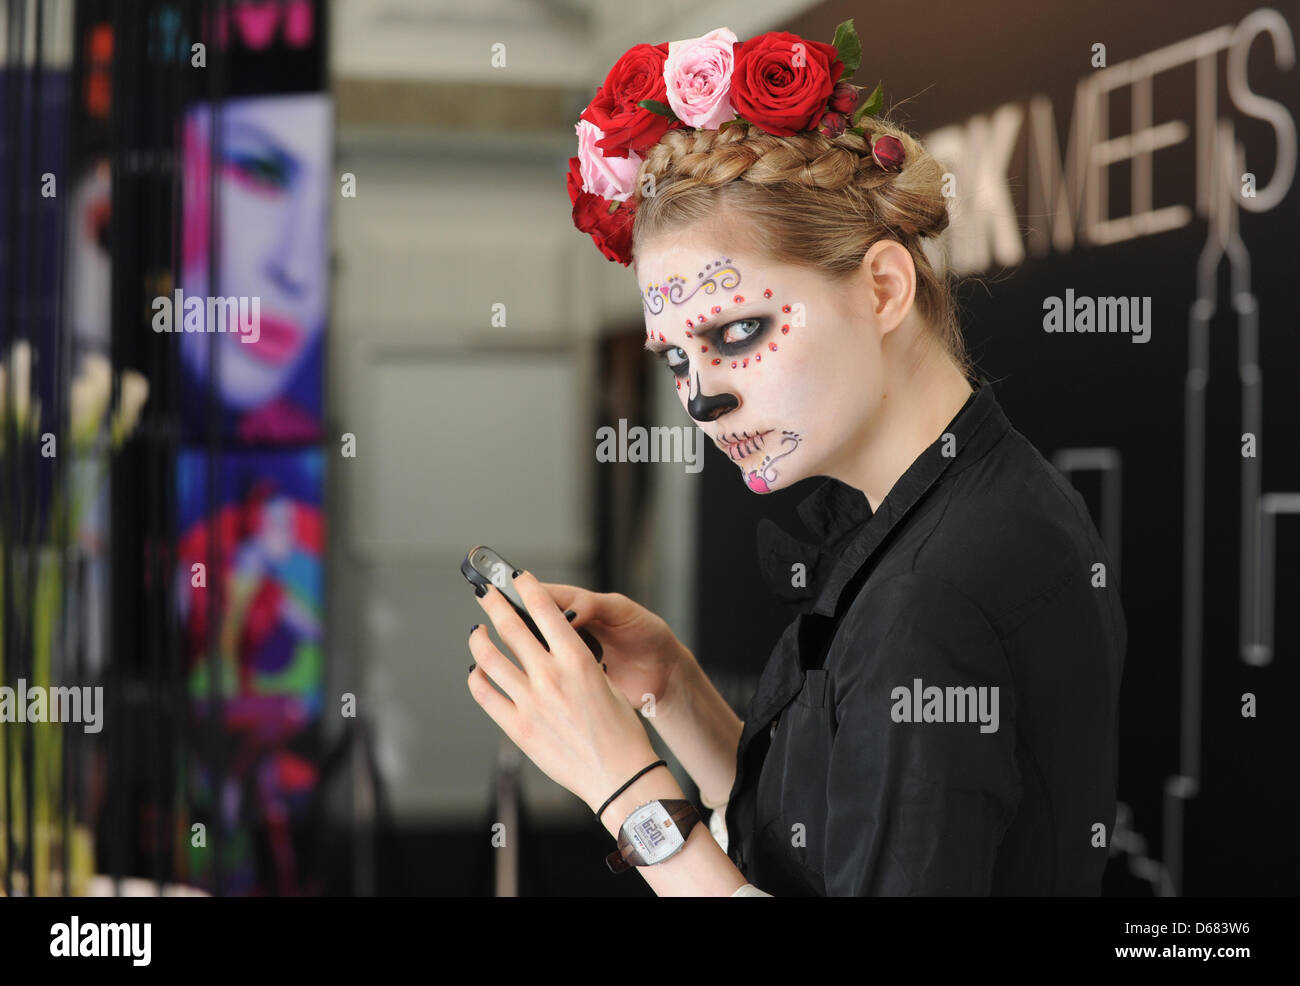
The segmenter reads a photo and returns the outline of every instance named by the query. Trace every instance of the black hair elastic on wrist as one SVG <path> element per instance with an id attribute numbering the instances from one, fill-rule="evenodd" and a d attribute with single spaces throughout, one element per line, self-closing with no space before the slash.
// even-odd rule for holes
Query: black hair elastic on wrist
<path id="1" fill-rule="evenodd" d="M 599 821 L 602 817 L 604 812 L 615 799 L 625 791 L 639 778 L 651 770 L 659 766 L 667 767 L 666 760 L 660 759 L 649 765 L 638 772 L 608 798 L 597 812 L 597 817 Z"/>

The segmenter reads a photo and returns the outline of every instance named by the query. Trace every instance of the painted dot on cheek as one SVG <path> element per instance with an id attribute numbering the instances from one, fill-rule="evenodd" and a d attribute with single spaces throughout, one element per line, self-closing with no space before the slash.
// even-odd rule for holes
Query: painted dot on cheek
<path id="1" fill-rule="evenodd" d="M 790 305 L 782 305 L 782 313 L 790 313 L 792 309 Z"/>
<path id="2" fill-rule="evenodd" d="M 783 334 L 787 334 L 790 330 L 790 324 L 783 324 L 781 330 Z"/>
<path id="3" fill-rule="evenodd" d="M 744 302 L 744 298 L 740 295 L 733 296 L 733 302 L 739 304 Z"/>
<path id="4" fill-rule="evenodd" d="M 721 306 L 712 306 L 711 313 L 716 315 L 722 311 Z"/>
<path id="5" fill-rule="evenodd" d="M 659 333 L 659 339 L 662 343 L 666 341 L 665 336 L 661 333 Z"/>
<path id="6" fill-rule="evenodd" d="M 755 358 L 756 362 L 761 360 L 761 354 L 756 354 Z"/>
<path id="7" fill-rule="evenodd" d="M 697 314 L 697 321 L 702 324 L 706 321 L 706 317 L 703 313 Z"/>
<path id="8" fill-rule="evenodd" d="M 731 368 L 736 368 L 737 366 L 737 362 L 732 360 L 731 364 Z"/>
<path id="9" fill-rule="evenodd" d="M 693 333 L 688 330 L 686 332 L 686 336 L 689 338 L 693 338 Z"/>
<path id="10" fill-rule="evenodd" d="M 762 296 L 766 299 L 770 299 L 772 297 L 772 293 L 770 289 L 765 289 Z"/>
<path id="11" fill-rule="evenodd" d="M 744 368 L 748 366 L 748 362 L 750 361 L 746 357 L 743 361 L 742 368 Z"/>
<path id="12" fill-rule="evenodd" d="M 721 359 L 715 358 L 711 361 L 711 365 L 717 366 L 721 363 Z"/>
<path id="13" fill-rule="evenodd" d="M 676 384 L 676 389 L 680 390 L 681 388 L 681 381 L 677 379 Z"/>
<path id="14" fill-rule="evenodd" d="M 687 328 L 693 328 L 694 324 L 691 319 L 687 319 L 685 325 L 686 323 Z"/>
<path id="15" fill-rule="evenodd" d="M 707 344 L 702 344 L 701 347 L 701 352 L 707 352 L 708 348 Z"/>
<path id="16" fill-rule="evenodd" d="M 768 343 L 770 351 L 777 351 L 777 344 L 773 342 Z"/>

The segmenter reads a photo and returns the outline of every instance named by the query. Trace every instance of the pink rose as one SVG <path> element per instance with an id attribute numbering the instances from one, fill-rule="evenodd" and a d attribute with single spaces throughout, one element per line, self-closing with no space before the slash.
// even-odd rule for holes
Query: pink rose
<path id="1" fill-rule="evenodd" d="M 736 35 L 724 26 L 699 38 L 670 42 L 664 70 L 668 104 L 680 120 L 688 126 L 699 129 L 716 129 L 734 118 L 735 111 L 729 99 L 733 66 L 733 47 L 737 40 Z"/>
<path id="2" fill-rule="evenodd" d="M 626 158 L 606 158 L 596 143 L 605 137 L 603 132 L 595 125 L 585 120 L 579 120 L 576 126 L 578 141 L 578 158 L 583 192 L 596 195 L 609 200 L 622 202 L 628 199 L 634 187 L 636 176 L 642 160 L 638 155 L 629 151 Z"/>

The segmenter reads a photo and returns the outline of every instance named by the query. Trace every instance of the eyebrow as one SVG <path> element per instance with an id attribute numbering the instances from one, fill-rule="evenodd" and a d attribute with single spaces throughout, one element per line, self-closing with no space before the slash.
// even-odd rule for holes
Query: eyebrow
<path id="1" fill-rule="evenodd" d="M 724 328 L 733 322 L 740 320 L 730 315 L 728 310 L 755 303 L 747 301 L 739 304 L 733 302 L 722 306 L 722 311 L 715 315 L 711 314 L 704 328 L 693 328 L 693 335 L 697 338 L 703 337 L 706 342 L 713 343 L 713 338 L 720 328 Z M 647 338 L 643 347 L 646 351 L 658 354 L 678 347 L 674 344 L 660 341 L 656 338 Z"/>

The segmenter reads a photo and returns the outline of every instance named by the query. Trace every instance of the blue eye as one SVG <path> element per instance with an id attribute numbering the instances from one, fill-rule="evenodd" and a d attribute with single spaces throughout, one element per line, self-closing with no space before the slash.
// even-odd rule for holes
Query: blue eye
<path id="1" fill-rule="evenodd" d="M 720 345 L 724 347 L 735 347 L 744 348 L 746 344 L 752 342 L 761 334 L 767 320 L 762 318 L 749 318 L 735 321 L 729 324 L 722 333 L 720 339 Z"/>
<path id="2" fill-rule="evenodd" d="M 678 376 L 684 375 L 689 361 L 685 350 L 680 347 L 667 350 L 662 353 L 663 360 L 673 373 Z"/>

